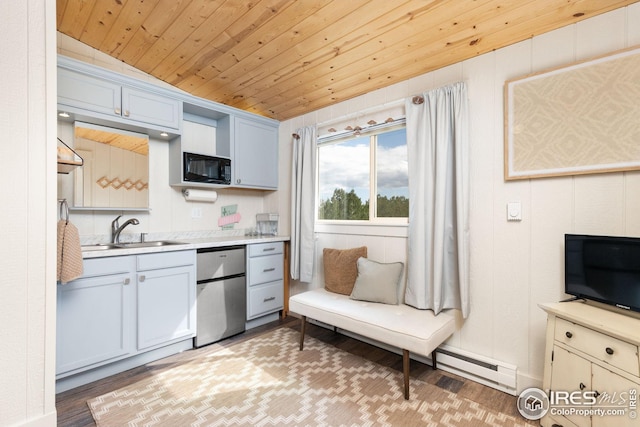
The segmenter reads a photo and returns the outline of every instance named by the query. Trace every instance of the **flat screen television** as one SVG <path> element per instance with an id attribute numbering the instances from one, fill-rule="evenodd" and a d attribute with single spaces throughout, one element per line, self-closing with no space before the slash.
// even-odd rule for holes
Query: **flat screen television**
<path id="1" fill-rule="evenodd" d="M 624 309 L 640 312 L 640 238 L 565 234 L 565 293 L 579 298 L 592 300 L 611 305 Z"/>

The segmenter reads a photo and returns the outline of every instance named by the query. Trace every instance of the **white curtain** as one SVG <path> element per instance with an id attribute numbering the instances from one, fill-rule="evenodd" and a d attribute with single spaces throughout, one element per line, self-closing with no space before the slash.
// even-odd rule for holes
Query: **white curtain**
<path id="1" fill-rule="evenodd" d="M 409 220 L 408 281 L 405 297 L 406 303 L 420 309 L 432 309 L 436 314 L 444 309 L 455 308 L 461 310 L 464 318 L 468 317 L 469 309 L 469 162 L 468 104 L 466 85 L 462 82 L 424 93 L 421 97 L 414 97 L 406 100 L 406 118 L 409 177 Z"/>
<path id="2" fill-rule="evenodd" d="M 291 240 L 290 273 L 292 279 L 308 283 L 312 281 L 315 243 L 314 236 L 315 173 L 316 163 L 316 126 L 308 126 L 297 130 L 293 138 L 292 175 L 291 200 Z"/>

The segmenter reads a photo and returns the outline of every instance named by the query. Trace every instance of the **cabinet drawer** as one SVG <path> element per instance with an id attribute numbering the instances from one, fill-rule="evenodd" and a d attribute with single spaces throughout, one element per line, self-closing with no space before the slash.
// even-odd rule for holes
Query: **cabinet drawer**
<path id="1" fill-rule="evenodd" d="M 154 269 L 161 269 L 195 264 L 195 257 L 196 255 L 195 250 L 188 250 L 186 251 L 177 251 L 157 253 L 141 255 L 137 255 L 137 270 L 142 271 Z"/>
<path id="2" fill-rule="evenodd" d="M 269 283 L 249 289 L 248 298 L 248 320 L 263 315 L 279 310 L 283 308 L 283 282 L 280 280 L 275 282 Z"/>
<path id="3" fill-rule="evenodd" d="M 123 256 L 121 257 L 90 258 L 83 260 L 83 273 L 82 278 L 126 273 L 134 270 L 135 266 L 133 262 L 133 258 L 129 256 Z"/>
<path id="4" fill-rule="evenodd" d="M 270 243 L 266 243 L 254 244 L 248 245 L 249 251 L 249 257 L 254 257 L 266 255 L 279 254 L 283 253 L 283 242 L 272 242 Z"/>
<path id="5" fill-rule="evenodd" d="M 283 259 L 281 255 L 271 255 L 269 256 L 259 257 L 250 259 L 249 266 L 249 286 L 275 281 L 283 278 Z"/>
<path id="6" fill-rule="evenodd" d="M 638 355 L 638 347 L 629 343 L 603 334 L 593 330 L 570 322 L 559 318 L 556 321 L 556 327 L 554 333 L 554 339 L 567 345 L 636 376 L 640 375 L 640 371 Z"/>

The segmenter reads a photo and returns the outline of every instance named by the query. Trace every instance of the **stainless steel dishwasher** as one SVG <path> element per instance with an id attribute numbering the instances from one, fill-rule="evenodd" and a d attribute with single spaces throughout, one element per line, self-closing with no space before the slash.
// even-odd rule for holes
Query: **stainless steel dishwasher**
<path id="1" fill-rule="evenodd" d="M 197 250 L 197 331 L 194 340 L 194 347 L 200 347 L 245 331 L 246 317 L 246 311 L 245 246 L 240 246 L 219 248 L 205 248 Z"/>

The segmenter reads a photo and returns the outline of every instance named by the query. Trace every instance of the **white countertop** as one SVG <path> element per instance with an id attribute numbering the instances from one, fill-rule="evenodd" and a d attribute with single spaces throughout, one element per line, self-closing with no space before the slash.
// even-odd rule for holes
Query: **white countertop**
<path id="1" fill-rule="evenodd" d="M 290 236 L 215 236 L 217 237 L 176 239 L 170 240 L 183 243 L 156 247 L 128 248 L 123 248 L 100 250 L 82 250 L 83 259 L 131 255 L 175 251 L 217 247 L 222 247 L 240 245 L 286 241 L 290 240 Z"/>

